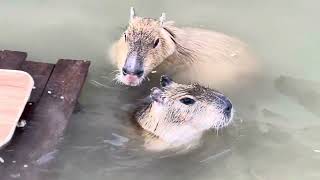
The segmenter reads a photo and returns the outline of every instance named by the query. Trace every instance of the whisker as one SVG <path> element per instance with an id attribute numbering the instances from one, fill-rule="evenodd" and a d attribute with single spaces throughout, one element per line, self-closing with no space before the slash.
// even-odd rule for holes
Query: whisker
<path id="1" fill-rule="evenodd" d="M 112 71 L 108 74 L 111 75 L 112 75 L 116 73 L 120 73 L 121 71 L 117 69 Z"/>

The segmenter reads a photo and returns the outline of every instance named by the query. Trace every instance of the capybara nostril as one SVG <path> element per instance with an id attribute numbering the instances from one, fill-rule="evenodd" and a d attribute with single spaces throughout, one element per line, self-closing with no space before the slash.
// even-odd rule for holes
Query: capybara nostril
<path id="1" fill-rule="evenodd" d="M 143 75 L 144 71 L 142 70 L 138 70 L 140 69 L 134 70 L 132 71 L 128 69 L 125 67 L 123 69 L 122 67 L 122 72 L 124 76 L 129 75 L 133 75 L 139 77 L 139 78 Z"/>
<path id="2" fill-rule="evenodd" d="M 227 113 L 225 114 L 230 115 L 232 112 L 233 107 L 231 101 L 229 99 L 225 99 L 225 100 L 224 104 L 225 102 L 224 113 Z"/>
<path id="3" fill-rule="evenodd" d="M 123 75 L 127 75 L 128 74 L 128 70 L 126 68 L 122 68 L 122 71 Z"/>
<path id="4" fill-rule="evenodd" d="M 144 71 L 142 70 L 136 70 L 134 73 L 134 75 L 138 76 L 136 77 L 141 77 L 143 75 Z"/>

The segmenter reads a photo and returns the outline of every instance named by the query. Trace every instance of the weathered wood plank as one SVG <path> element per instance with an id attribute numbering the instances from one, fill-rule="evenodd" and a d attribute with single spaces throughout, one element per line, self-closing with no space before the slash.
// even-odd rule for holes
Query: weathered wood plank
<path id="1" fill-rule="evenodd" d="M 36 103 L 38 102 L 44 91 L 46 85 L 53 70 L 54 66 L 54 64 L 45 63 L 39 62 L 28 61 L 24 61 L 19 69 L 29 73 L 33 78 L 35 83 L 34 88 L 31 94 L 31 96 L 25 109 L 21 117 L 21 119 L 23 119 L 27 120 L 29 113 L 36 107 Z"/>
<path id="2" fill-rule="evenodd" d="M 14 51 L 4 50 L 5 51 L 0 51 L 0 69 L 19 69 L 19 68 L 23 62 L 26 58 L 27 57 L 27 53 L 23 52 Z"/>
<path id="3" fill-rule="evenodd" d="M 39 62 L 28 61 L 24 61 L 20 69 L 30 74 L 33 78 L 35 83 L 34 87 L 35 87 L 32 92 L 29 102 L 34 103 L 38 102 L 44 90 L 50 76 L 53 70 L 54 66 L 54 64 L 45 63 Z"/>
<path id="4" fill-rule="evenodd" d="M 8 147 L 4 151 L 0 151 L 0 157 L 5 158 L 5 163 L 0 166 L 1 180 L 8 180 L 12 178 L 12 176 L 19 174 L 20 179 L 29 180 L 40 180 L 45 179 L 43 175 L 51 161 L 51 157 L 56 153 L 56 149 L 59 142 L 67 125 L 67 123 L 73 111 L 81 90 L 86 78 L 90 62 L 85 61 L 63 60 L 59 60 L 55 66 L 47 84 L 46 88 L 35 108 L 28 116 L 29 123 L 24 130 L 19 132 Z M 24 164 L 28 164 L 28 168 L 24 168 Z M 12 161 L 16 161 L 16 163 L 12 163 Z"/>

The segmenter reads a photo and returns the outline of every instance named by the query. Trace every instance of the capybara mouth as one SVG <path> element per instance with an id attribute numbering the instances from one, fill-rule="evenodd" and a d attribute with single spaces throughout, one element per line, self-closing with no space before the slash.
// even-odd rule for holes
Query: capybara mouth
<path id="1" fill-rule="evenodd" d="M 223 117 L 219 122 L 215 123 L 213 127 L 211 128 L 218 129 L 224 128 L 226 127 L 233 122 L 234 110 L 231 110 L 231 111 L 227 113 L 223 113 Z"/>
<path id="2" fill-rule="evenodd" d="M 143 77 L 140 77 L 128 75 L 125 76 L 123 75 L 121 76 L 119 77 L 121 78 L 118 78 L 119 81 L 124 84 L 130 86 L 138 86 L 142 84 L 140 83 L 142 83 L 144 79 Z"/>

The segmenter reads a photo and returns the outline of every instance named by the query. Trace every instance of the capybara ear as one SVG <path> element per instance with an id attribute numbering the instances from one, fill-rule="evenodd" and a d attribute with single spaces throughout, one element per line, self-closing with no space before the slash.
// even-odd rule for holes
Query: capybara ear
<path id="1" fill-rule="evenodd" d="M 162 103 L 164 100 L 163 91 L 160 89 L 156 87 L 155 87 L 151 89 L 151 93 L 150 96 L 152 100 L 158 102 L 158 103 Z"/>
<path id="2" fill-rule="evenodd" d="M 166 87 L 173 83 L 173 81 L 170 77 L 166 75 L 162 75 L 160 79 L 160 84 L 162 88 Z"/>
<path id="3" fill-rule="evenodd" d="M 161 27 L 162 26 L 163 26 L 164 23 L 166 19 L 166 14 L 164 13 L 162 13 L 159 19 Z"/>
<path id="4" fill-rule="evenodd" d="M 131 7 L 130 9 L 130 13 L 129 22 L 131 22 L 135 16 L 135 12 L 134 7 Z"/>

